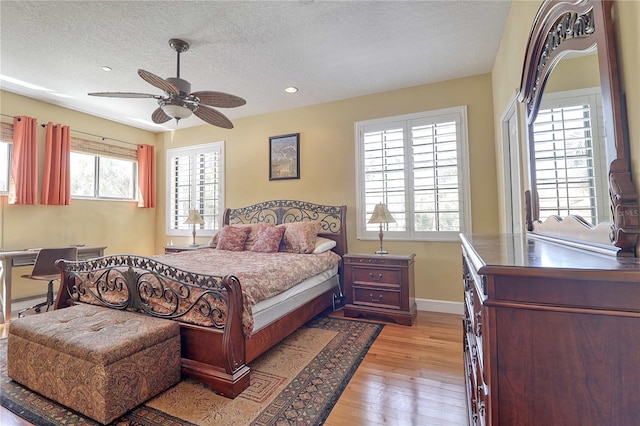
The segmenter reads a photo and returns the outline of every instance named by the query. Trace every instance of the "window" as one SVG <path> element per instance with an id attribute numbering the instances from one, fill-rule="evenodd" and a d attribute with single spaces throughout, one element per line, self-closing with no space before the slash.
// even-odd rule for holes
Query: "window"
<path id="1" fill-rule="evenodd" d="M 111 199 L 116 200 L 135 200 L 137 196 L 137 161 L 120 159 L 72 151 L 70 157 L 70 169 L 71 191 L 72 197 L 77 198 Z"/>
<path id="2" fill-rule="evenodd" d="M 597 170 L 606 170 L 604 144 L 593 142 L 603 140 L 602 107 L 599 89 L 585 89 L 585 90 L 557 93 L 550 96 L 546 94 L 539 111 L 533 128 L 536 182 L 539 205 L 539 219 L 543 221 L 552 215 L 566 216 L 571 214 L 580 216 L 590 223 L 597 223 L 608 216 L 607 181 L 606 176 L 598 174 Z M 597 167 L 598 162 L 604 163 Z"/>
<path id="3" fill-rule="evenodd" d="M 8 123 L 1 123 L 0 132 L 0 193 L 7 193 L 9 189 L 9 184 L 11 161 L 11 149 L 13 137 L 13 125 Z"/>
<path id="4" fill-rule="evenodd" d="M 387 238 L 399 240 L 457 240 L 459 232 L 470 232 L 470 205 L 467 144 L 466 106 L 361 122 L 355 124 L 357 169 L 357 233 L 359 239 L 378 239 L 379 225 L 366 223 L 377 203 L 386 203 L 396 222 L 383 226 Z"/>
<path id="5" fill-rule="evenodd" d="M 183 148 L 171 149 L 167 151 L 167 235 L 190 235 L 192 226 L 184 223 L 192 209 L 198 210 L 205 222 L 198 227 L 203 231 L 197 235 L 213 235 L 213 231 L 220 227 L 222 213 L 224 209 L 223 193 L 224 187 L 224 142 L 214 143 Z"/>
<path id="6" fill-rule="evenodd" d="M 133 201 L 137 199 L 137 150 L 135 145 L 122 146 L 99 141 L 95 141 L 74 137 L 70 137 L 70 144 L 71 151 L 70 160 L 71 194 L 73 198 L 85 198 L 109 200 L 129 200 Z"/>

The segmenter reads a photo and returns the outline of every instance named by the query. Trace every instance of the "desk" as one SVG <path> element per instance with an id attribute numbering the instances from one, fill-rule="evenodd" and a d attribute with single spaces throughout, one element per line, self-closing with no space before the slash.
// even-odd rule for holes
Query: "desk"
<path id="1" fill-rule="evenodd" d="M 2 311 L 0 311 L 0 324 L 11 322 L 11 293 L 12 269 L 13 267 L 34 265 L 38 253 L 38 249 L 25 249 L 27 250 L 8 251 L 0 252 L 0 295 L 2 299 Z M 78 248 L 78 260 L 83 260 L 103 256 L 106 246 L 83 246 Z"/>

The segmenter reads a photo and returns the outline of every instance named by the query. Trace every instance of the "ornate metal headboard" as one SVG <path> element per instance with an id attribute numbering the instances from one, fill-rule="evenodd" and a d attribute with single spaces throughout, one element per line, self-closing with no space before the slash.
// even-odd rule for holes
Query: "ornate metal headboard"
<path id="1" fill-rule="evenodd" d="M 321 205 L 302 201 L 290 200 L 271 200 L 240 208 L 226 208 L 223 217 L 223 225 L 258 223 L 262 222 L 278 224 L 307 221 L 317 221 L 321 223 L 321 230 L 318 235 L 336 241 L 336 247 L 332 250 L 342 256 L 347 252 L 346 217 L 346 206 Z"/>

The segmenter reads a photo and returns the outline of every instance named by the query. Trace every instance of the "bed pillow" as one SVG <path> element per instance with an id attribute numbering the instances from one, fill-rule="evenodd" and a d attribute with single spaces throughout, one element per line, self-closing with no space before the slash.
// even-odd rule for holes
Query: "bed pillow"
<path id="1" fill-rule="evenodd" d="M 253 246 L 257 239 L 259 231 L 266 228 L 271 227 L 275 227 L 274 223 L 255 223 L 257 224 L 241 225 L 233 225 L 231 226 L 247 227 L 249 228 L 249 232 L 246 240 L 244 246 L 244 251 L 251 251 Z"/>
<path id="2" fill-rule="evenodd" d="M 314 254 L 318 254 L 330 250 L 336 246 L 337 244 L 335 240 L 330 239 L 322 237 L 318 237 L 316 241 L 314 250 L 311 252 Z"/>
<path id="3" fill-rule="evenodd" d="M 252 247 L 257 238 L 257 235 L 260 230 L 266 227 L 272 227 L 276 225 L 269 223 L 258 223 L 256 224 L 237 224 L 227 225 L 230 226 L 240 228 L 248 228 L 249 232 L 246 240 L 245 241 L 243 250 L 251 250 Z M 218 241 L 218 232 L 210 240 L 208 246 L 216 248 Z"/>
<path id="4" fill-rule="evenodd" d="M 219 231 L 217 231 L 212 237 L 208 244 L 211 247 L 216 248 L 218 240 L 219 236 L 218 238 Z"/>
<path id="5" fill-rule="evenodd" d="M 285 224 L 286 228 L 280 246 L 280 251 L 294 253 L 307 254 L 313 252 L 317 238 L 317 234 L 321 227 L 321 223 L 316 221 L 309 221 L 305 222 L 297 222 Z"/>
<path id="6" fill-rule="evenodd" d="M 218 233 L 218 240 L 216 249 L 220 250 L 235 251 L 243 251 L 245 242 L 250 231 L 250 228 L 244 227 L 224 226 Z"/>
<path id="7" fill-rule="evenodd" d="M 254 252 L 258 252 L 269 253 L 278 252 L 281 241 L 285 231 L 286 227 L 282 225 L 266 227 L 259 230 L 257 234 L 257 238 L 251 249 Z"/>

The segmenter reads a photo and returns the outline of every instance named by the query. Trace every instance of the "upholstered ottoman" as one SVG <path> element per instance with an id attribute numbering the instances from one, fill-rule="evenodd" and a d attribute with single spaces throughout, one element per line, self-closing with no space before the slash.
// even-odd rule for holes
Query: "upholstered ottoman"
<path id="1" fill-rule="evenodd" d="M 106 424 L 176 383 L 180 380 L 180 337 L 179 324 L 171 320 L 165 320 L 134 313 L 90 305 L 77 305 L 72 307 L 17 319 L 10 323 L 8 339 L 7 371 L 10 378 L 35 391 L 99 422 Z"/>

